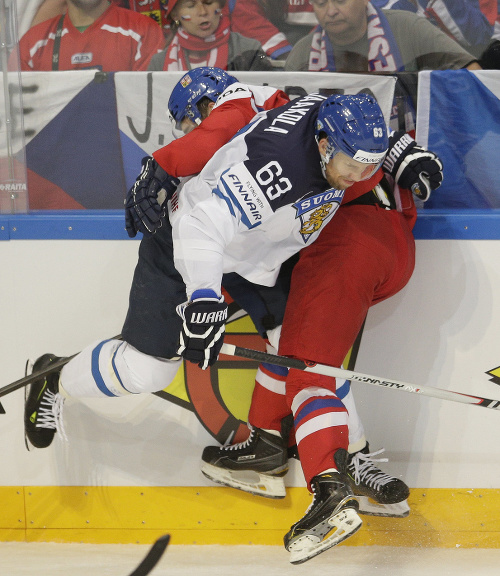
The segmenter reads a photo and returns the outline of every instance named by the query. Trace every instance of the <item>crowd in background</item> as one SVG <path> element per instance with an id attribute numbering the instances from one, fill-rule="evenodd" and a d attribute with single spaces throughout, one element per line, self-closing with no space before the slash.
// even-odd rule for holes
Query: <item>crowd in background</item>
<path id="1" fill-rule="evenodd" d="M 500 0 L 16 0 L 19 44 L 13 46 L 9 56 L 9 69 L 22 71 L 97 70 L 102 72 L 127 71 L 185 71 L 204 66 L 217 67 L 232 73 L 240 71 L 299 71 L 363 73 L 396 75 L 398 79 L 390 123 L 391 129 L 405 129 L 415 136 L 417 102 L 418 72 L 423 70 L 500 69 Z M 40 153 L 36 140 L 26 151 L 31 209 L 92 207 L 86 190 L 85 203 L 75 205 L 75 193 L 67 194 L 62 183 L 56 191 L 71 203 L 68 207 L 57 195 L 57 201 L 50 201 L 47 189 L 54 190 L 52 174 L 44 174 L 40 180 L 38 167 L 46 165 L 45 142 Z M 121 203 L 122 186 L 117 192 Z"/>
<path id="2" fill-rule="evenodd" d="M 290 70 L 394 72 L 428 69 L 485 68 L 500 68 L 500 12 L 498 0 L 185 0 L 49 0 L 35 1 L 17 0 L 20 61 L 11 53 L 11 67 L 23 70 L 51 70 L 97 68 L 104 71 L 133 70 L 187 70 L 203 65 L 216 66 L 228 70 Z"/>

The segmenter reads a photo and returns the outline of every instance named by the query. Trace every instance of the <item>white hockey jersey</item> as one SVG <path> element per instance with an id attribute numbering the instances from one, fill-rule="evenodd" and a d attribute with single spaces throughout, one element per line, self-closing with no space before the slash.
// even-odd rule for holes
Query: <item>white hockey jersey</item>
<path id="1" fill-rule="evenodd" d="M 331 188 L 323 175 L 318 148 L 314 135 L 314 127 L 319 106 L 327 98 L 318 94 L 312 94 L 294 100 L 287 105 L 260 115 L 257 120 L 240 131 L 231 142 L 222 147 L 200 173 L 180 187 L 168 204 L 169 216 L 173 229 L 174 255 L 175 264 L 186 284 L 188 299 L 196 289 L 209 288 L 220 294 L 222 273 L 236 272 L 253 283 L 271 286 L 275 283 L 281 264 L 291 256 L 316 239 L 323 226 L 332 218 L 343 198 L 344 191 Z"/>

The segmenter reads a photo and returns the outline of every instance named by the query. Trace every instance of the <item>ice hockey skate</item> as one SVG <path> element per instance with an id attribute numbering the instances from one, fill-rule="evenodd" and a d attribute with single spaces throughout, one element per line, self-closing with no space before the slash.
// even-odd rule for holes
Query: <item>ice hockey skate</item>
<path id="1" fill-rule="evenodd" d="M 311 487 L 313 494 L 313 500 L 304 517 L 292 526 L 290 530 L 284 537 L 285 548 L 290 552 L 290 563 L 295 564 L 300 564 L 339 544 L 355 533 L 361 527 L 362 522 L 357 513 L 359 505 L 351 489 L 345 471 L 347 456 L 346 450 L 339 449 L 335 455 L 335 461 L 340 471 L 325 472 L 311 479 Z"/>
<path id="2" fill-rule="evenodd" d="M 382 449 L 376 452 L 370 453 L 368 443 L 364 449 L 349 455 L 347 473 L 351 487 L 359 503 L 359 513 L 368 515 L 394 517 L 407 517 L 410 510 L 407 501 L 410 492 L 408 486 L 402 481 L 385 473 L 376 466 L 375 462 L 387 462 L 387 458 L 373 458 L 385 451 Z"/>
<path id="3" fill-rule="evenodd" d="M 208 478 L 217 483 L 244 491 L 252 494 L 274 499 L 285 498 L 286 492 L 283 477 L 288 470 L 287 450 L 281 437 L 257 428 L 250 427 L 250 437 L 242 443 L 220 447 L 210 446 L 205 448 L 202 455 L 203 464 L 201 471 Z"/>
<path id="4" fill-rule="evenodd" d="M 36 448 L 46 448 L 52 443 L 55 433 L 59 432 L 65 438 L 61 420 L 62 414 L 63 397 L 58 393 L 58 383 L 60 370 L 51 373 L 37 380 L 27 389 L 25 399 L 24 425 L 25 429 L 25 440 L 27 449 Z M 37 359 L 33 365 L 32 372 L 36 372 L 44 369 L 51 363 L 59 360 L 60 358 L 51 354 L 45 354 Z"/>

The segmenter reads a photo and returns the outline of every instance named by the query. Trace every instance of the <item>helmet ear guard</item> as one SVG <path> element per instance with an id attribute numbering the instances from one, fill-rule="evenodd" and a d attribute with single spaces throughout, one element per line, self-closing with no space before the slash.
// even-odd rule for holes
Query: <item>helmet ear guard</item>
<path id="1" fill-rule="evenodd" d="M 381 109 L 374 97 L 366 94 L 356 95 L 334 95 L 325 100 L 320 107 L 316 122 L 315 133 L 317 142 L 323 137 L 327 138 L 327 144 L 325 155 L 321 157 L 324 166 L 340 151 L 354 160 L 362 163 L 376 165 L 364 179 L 369 178 L 381 165 L 386 155 L 388 148 L 388 137 L 386 123 Z"/>
<path id="2" fill-rule="evenodd" d="M 215 103 L 220 94 L 229 86 L 238 81 L 237 79 L 221 69 L 212 67 L 199 67 L 186 73 L 179 81 L 172 91 L 168 104 L 168 110 L 169 116 L 173 124 L 173 133 L 177 138 L 176 131 L 180 131 L 179 135 L 183 135 L 181 124 L 183 119 L 187 117 L 198 125 L 203 121 L 197 105 L 203 98 L 207 98 Z"/>

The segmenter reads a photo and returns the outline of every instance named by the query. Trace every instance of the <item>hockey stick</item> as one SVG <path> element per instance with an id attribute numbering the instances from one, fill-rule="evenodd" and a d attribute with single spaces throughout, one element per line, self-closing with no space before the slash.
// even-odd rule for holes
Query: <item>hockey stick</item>
<path id="1" fill-rule="evenodd" d="M 154 568 L 162 556 L 170 540 L 170 535 L 166 534 L 157 539 L 143 560 L 129 576 L 147 576 Z"/>
<path id="2" fill-rule="evenodd" d="M 62 358 L 56 362 L 50 364 L 44 369 L 28 375 L 1 388 L 0 389 L 0 398 L 12 392 L 31 384 L 37 380 L 46 376 L 62 368 L 79 353 L 76 353 L 71 356 Z M 233 321 L 239 318 L 238 309 L 232 313 L 231 318 L 227 321 Z M 111 339 L 122 340 L 122 335 L 120 334 L 111 338 Z M 0 402 L 0 414 L 6 413 L 1 403 Z"/>
<path id="3" fill-rule="evenodd" d="M 500 400 L 490 399 L 432 387 L 419 386 L 396 380 L 391 380 L 317 363 L 309 363 L 296 359 L 279 356 L 224 343 L 220 353 L 232 356 L 237 356 L 268 363 L 289 368 L 293 368 L 322 375 L 341 378 L 373 385 L 452 401 L 479 406 L 492 409 L 500 410 Z"/>
<path id="4" fill-rule="evenodd" d="M 60 369 L 76 356 L 80 353 L 77 353 L 71 356 L 62 358 L 55 362 L 50 364 L 45 368 L 24 377 L 1 388 L 0 389 L 0 397 L 4 396 L 14 391 L 31 384 L 35 381 L 48 375 Z M 112 337 L 112 339 L 121 340 L 121 335 Z"/>

